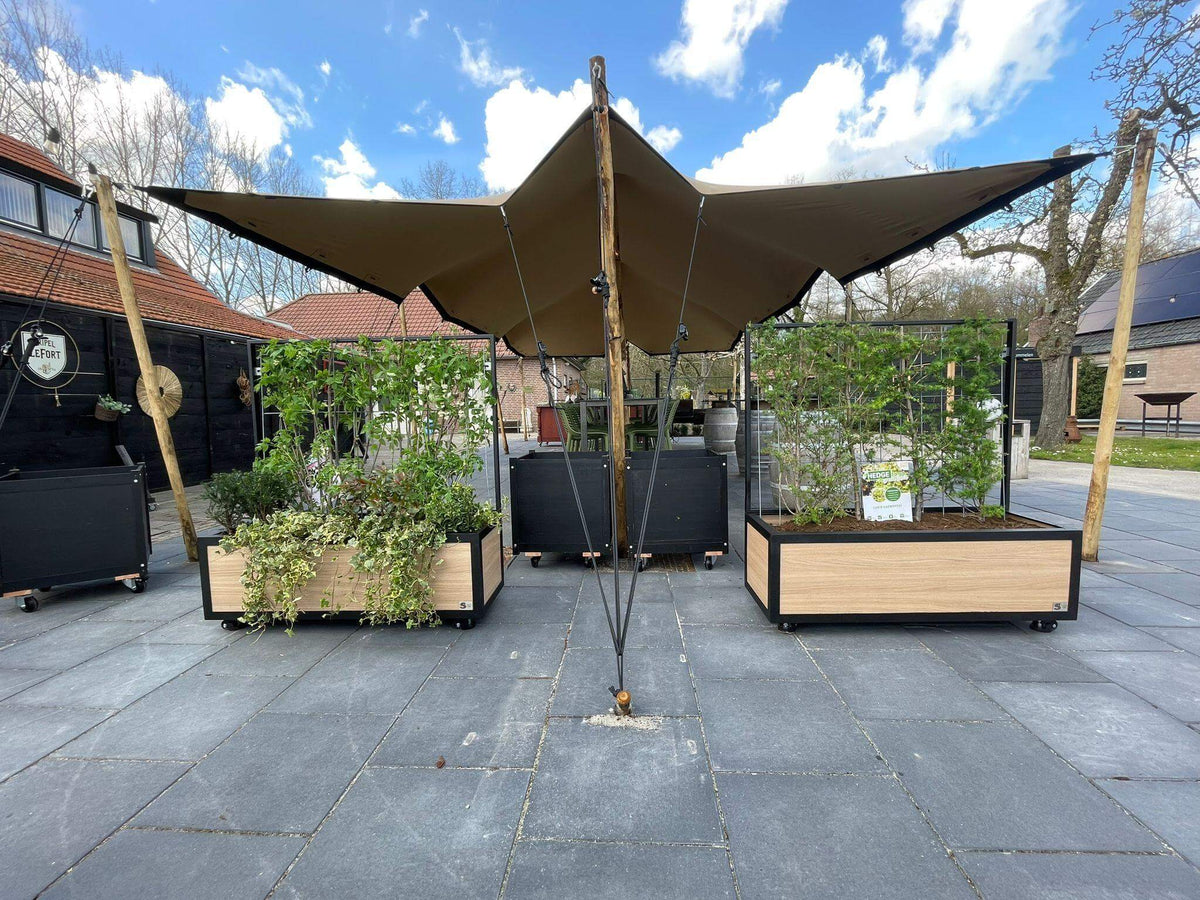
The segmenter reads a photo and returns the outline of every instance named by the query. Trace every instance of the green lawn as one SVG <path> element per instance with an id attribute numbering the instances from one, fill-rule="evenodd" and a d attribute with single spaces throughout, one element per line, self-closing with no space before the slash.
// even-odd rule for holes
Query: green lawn
<path id="1" fill-rule="evenodd" d="M 1117 436 L 1115 441 L 1112 465 L 1148 468 L 1200 471 L 1200 440 L 1187 439 Z M 1095 435 L 1085 435 L 1081 443 L 1053 451 L 1032 448 L 1031 457 L 1037 459 L 1092 463 L 1096 440 Z"/>

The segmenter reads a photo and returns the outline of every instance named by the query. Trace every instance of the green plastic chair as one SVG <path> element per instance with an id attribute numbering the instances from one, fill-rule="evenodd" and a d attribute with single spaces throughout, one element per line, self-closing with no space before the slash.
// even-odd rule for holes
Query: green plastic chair
<path id="1" fill-rule="evenodd" d="M 658 414 L 660 406 L 647 406 L 643 421 L 626 426 L 626 445 L 628 450 L 636 450 L 639 436 L 645 438 L 648 449 L 653 449 L 658 437 Z M 672 399 L 668 407 L 664 431 L 665 449 L 669 450 L 673 448 L 670 432 L 680 403 L 680 399 Z"/>
<path id="2" fill-rule="evenodd" d="M 581 445 L 581 428 L 579 407 L 575 404 L 567 403 L 557 407 L 559 417 L 567 445 L 568 452 L 578 452 Z"/>
<path id="3" fill-rule="evenodd" d="M 593 406 L 586 408 L 589 450 L 606 451 L 610 449 L 609 441 L 607 409 L 603 407 Z"/>

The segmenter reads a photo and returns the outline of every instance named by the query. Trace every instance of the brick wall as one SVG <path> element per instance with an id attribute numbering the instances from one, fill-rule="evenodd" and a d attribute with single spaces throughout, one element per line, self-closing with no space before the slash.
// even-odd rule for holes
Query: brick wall
<path id="1" fill-rule="evenodd" d="M 1134 394 L 1146 392 L 1195 391 L 1197 395 L 1182 404 L 1183 420 L 1200 421 L 1200 342 L 1185 345 L 1128 351 L 1126 364 L 1143 363 L 1147 364 L 1147 376 L 1144 382 L 1128 382 L 1124 384 L 1117 418 L 1141 420 L 1143 403 Z M 1092 355 L 1093 362 L 1100 366 L 1107 366 L 1108 354 Z M 1166 415 L 1164 406 L 1147 410 L 1149 415 Z"/>
<path id="2" fill-rule="evenodd" d="M 497 364 L 497 387 L 500 394 L 504 422 L 519 424 L 522 407 L 528 408 L 531 427 L 536 430 L 536 407 L 548 403 L 546 388 L 540 373 L 538 360 L 532 358 L 521 361 L 514 359 L 498 359 Z M 579 371 L 561 359 L 557 359 L 557 376 L 561 381 L 578 380 Z M 566 397 L 561 390 L 558 395 L 560 401 Z M 555 371 L 553 361 L 550 370 Z"/>

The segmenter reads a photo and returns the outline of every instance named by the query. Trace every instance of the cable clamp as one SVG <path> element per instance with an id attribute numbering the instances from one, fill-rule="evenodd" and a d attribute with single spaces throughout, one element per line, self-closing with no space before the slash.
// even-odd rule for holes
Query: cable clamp
<path id="1" fill-rule="evenodd" d="M 590 279 L 593 294 L 600 295 L 606 303 L 610 297 L 611 291 L 606 272 L 601 271 L 598 275 Z"/>

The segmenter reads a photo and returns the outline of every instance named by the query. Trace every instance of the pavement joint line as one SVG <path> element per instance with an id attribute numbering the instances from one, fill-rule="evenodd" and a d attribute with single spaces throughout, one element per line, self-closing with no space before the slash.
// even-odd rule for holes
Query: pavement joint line
<path id="1" fill-rule="evenodd" d="M 265 707 L 276 698 L 272 698 L 212 749 L 198 760 L 186 765 L 182 772 L 161 791 L 137 809 L 128 817 L 105 836 L 89 850 L 73 862 L 52 881 L 41 889 L 41 893 L 51 888 L 69 874 L 80 864 L 106 844 L 119 832 L 126 827 L 151 804 L 155 802 L 176 785 L 198 765 L 222 747 L 237 734 L 265 708 Z M 229 645 L 216 645 L 213 652 L 203 657 L 192 666 L 123 707 L 122 710 L 127 709 L 139 700 L 169 683 L 207 660 L 220 651 L 227 649 Z M 309 666 L 302 675 L 311 670 L 315 665 L 326 657 L 359 629 L 349 630 L 346 638 L 329 648 L 327 652 Z M 87 729 L 76 737 L 87 733 L 93 729 Z M 47 757 L 43 756 L 38 762 Z"/>
<path id="2" fill-rule="evenodd" d="M 528 812 L 537 775 L 551 720 L 551 712 L 556 697 L 566 659 L 566 653 L 574 623 L 582 598 L 584 579 L 581 578 L 570 623 L 568 623 L 561 656 L 553 678 L 532 767 L 521 806 L 497 896 L 502 900 L 508 887 L 518 847 L 522 840 L 525 820 Z"/>
<path id="3" fill-rule="evenodd" d="M 386 763 L 369 763 L 367 768 L 378 769 L 403 769 L 452 771 L 487 772 L 533 772 L 532 766 L 480 766 L 452 765 L 448 763 L 444 766 L 440 767 L 434 764 Z"/>
<path id="4" fill-rule="evenodd" d="M 570 838 L 547 836 L 526 836 L 521 838 L 521 843 L 530 844 L 576 844 L 588 846 L 619 846 L 724 849 L 727 845 L 723 842 L 636 840 L 628 839 Z"/>
<path id="5" fill-rule="evenodd" d="M 819 663 L 811 651 L 805 648 L 797 635 L 796 642 L 818 670 L 823 680 L 834 692 L 857 727 L 868 742 L 878 758 L 888 770 L 892 778 L 908 798 L 936 840 L 942 847 L 953 864 L 979 899 L 983 900 L 983 893 L 957 857 L 954 849 L 941 834 L 926 811 L 917 800 L 915 796 L 904 782 L 900 773 L 887 757 L 864 726 L 863 722 Z"/>
<path id="6" fill-rule="evenodd" d="M 352 777 L 293 858 L 281 873 L 265 896 L 265 900 L 270 900 L 297 864 L 322 828 L 334 814 L 344 799 L 357 782 L 394 728 L 401 717 L 427 683 L 433 672 L 444 660 L 456 642 L 452 643 L 443 649 L 441 654 L 421 683 L 401 708 Z M 361 626 L 348 634 L 346 638 L 335 646 L 339 647 L 355 634 L 366 630 Z M 328 657 L 328 653 L 321 657 L 322 661 Z M 278 713 L 285 716 L 289 713 Z M 311 666 L 305 673 L 312 670 Z"/>
<path id="7" fill-rule="evenodd" d="M 713 792 L 716 811 L 724 840 L 724 847 L 735 896 L 738 900 L 743 896 L 733 855 L 729 829 L 720 796 L 720 790 L 712 760 L 712 756 L 693 668 L 692 657 L 688 650 L 682 620 L 676 603 L 676 622 L 683 648 L 683 657 L 688 670 L 689 680 L 698 712 L 698 722 L 708 770 Z"/>
<path id="8" fill-rule="evenodd" d="M 132 825 L 124 825 L 123 831 L 201 834 L 209 834 L 239 836 L 281 837 L 294 838 L 308 837 L 310 833 L 301 831 L 270 831 L 205 828 L 190 826 Z"/>

